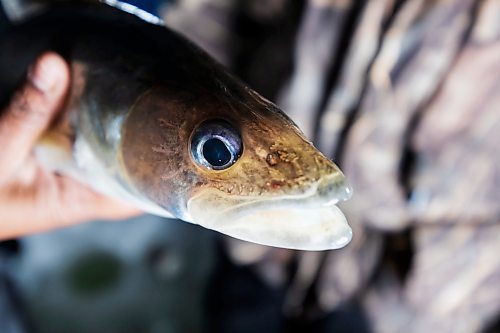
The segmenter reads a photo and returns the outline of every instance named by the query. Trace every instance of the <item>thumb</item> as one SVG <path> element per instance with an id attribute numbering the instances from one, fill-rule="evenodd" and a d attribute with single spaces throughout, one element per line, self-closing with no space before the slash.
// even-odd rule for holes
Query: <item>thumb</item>
<path id="1" fill-rule="evenodd" d="M 55 114 L 62 107 L 69 83 L 69 68 L 65 61 L 58 55 L 54 53 L 46 53 L 39 58 L 28 76 L 28 81 L 23 89 L 15 95 L 10 105 L 2 114 L 0 118 L 0 183 L 8 179 L 24 162 L 40 137 L 48 127 Z"/>

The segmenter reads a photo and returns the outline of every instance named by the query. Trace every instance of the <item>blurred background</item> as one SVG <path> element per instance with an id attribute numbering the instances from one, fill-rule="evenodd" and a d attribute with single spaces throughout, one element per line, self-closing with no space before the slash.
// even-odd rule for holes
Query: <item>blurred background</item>
<path id="1" fill-rule="evenodd" d="M 283 108 L 326 155 L 340 165 L 354 188 L 354 197 L 342 206 L 354 231 L 354 240 L 343 250 L 320 252 L 301 252 L 265 247 L 241 242 L 187 223 L 150 216 L 115 223 L 95 222 L 0 244 L 0 332 L 119 332 L 237 332 L 500 332 L 500 0 L 206 0 L 136 1 L 128 1 L 164 19 L 167 25 L 190 38 L 257 91 Z"/>

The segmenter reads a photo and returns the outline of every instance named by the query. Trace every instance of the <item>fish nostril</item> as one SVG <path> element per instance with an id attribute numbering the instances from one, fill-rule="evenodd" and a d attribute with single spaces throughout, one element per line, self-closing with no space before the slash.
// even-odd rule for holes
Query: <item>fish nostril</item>
<path id="1" fill-rule="evenodd" d="M 271 166 L 276 166 L 274 165 L 278 164 L 279 158 L 277 154 L 275 153 L 269 153 L 266 158 L 266 162 Z"/>
<path id="2" fill-rule="evenodd" d="M 352 195 L 352 187 L 348 183 L 345 177 L 341 174 L 333 174 L 325 177 L 319 181 L 317 189 L 317 194 L 321 197 L 328 199 L 328 204 L 334 204 L 338 202 L 348 200 Z"/>

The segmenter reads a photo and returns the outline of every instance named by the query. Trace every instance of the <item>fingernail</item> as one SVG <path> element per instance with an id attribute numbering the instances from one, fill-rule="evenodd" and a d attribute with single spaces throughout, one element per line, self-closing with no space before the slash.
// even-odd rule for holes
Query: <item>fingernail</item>
<path id="1" fill-rule="evenodd" d="M 30 71 L 28 76 L 30 80 L 35 87 L 42 92 L 48 92 L 56 86 L 58 78 L 59 70 L 59 66 L 58 62 L 51 57 L 41 56 L 37 61 Z"/>

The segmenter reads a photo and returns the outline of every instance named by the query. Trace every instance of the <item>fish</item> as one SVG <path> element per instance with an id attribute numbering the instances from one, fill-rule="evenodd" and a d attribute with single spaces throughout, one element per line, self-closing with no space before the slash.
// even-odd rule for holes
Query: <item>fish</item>
<path id="1" fill-rule="evenodd" d="M 337 204 L 351 197 L 352 189 L 339 167 L 316 149 L 289 117 L 274 104 L 247 86 L 181 34 L 168 28 L 158 19 L 134 7 L 115 1 L 62 1 L 45 5 L 2 28 L 0 39 L 0 105 L 6 105 L 14 92 L 21 85 L 29 67 L 42 52 L 51 51 L 60 54 L 69 64 L 71 71 L 71 87 L 64 109 L 50 128 L 41 138 L 35 149 L 36 157 L 46 168 L 74 178 L 97 191 L 133 204 L 146 212 L 166 217 L 173 217 L 205 227 L 238 239 L 274 247 L 313 251 L 337 249 L 347 245 L 352 237 L 352 231 Z"/>

